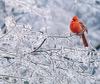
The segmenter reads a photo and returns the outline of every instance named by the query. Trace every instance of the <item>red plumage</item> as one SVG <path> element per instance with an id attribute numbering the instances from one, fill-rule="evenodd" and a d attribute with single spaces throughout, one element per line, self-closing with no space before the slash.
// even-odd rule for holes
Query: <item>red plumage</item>
<path id="1" fill-rule="evenodd" d="M 70 28 L 71 32 L 75 33 L 80 36 L 81 36 L 83 43 L 84 47 L 88 47 L 88 43 L 86 37 L 85 32 L 87 32 L 87 28 L 85 26 L 82 22 L 80 22 L 77 16 L 74 16 L 72 19 L 72 20 L 70 24 Z"/>

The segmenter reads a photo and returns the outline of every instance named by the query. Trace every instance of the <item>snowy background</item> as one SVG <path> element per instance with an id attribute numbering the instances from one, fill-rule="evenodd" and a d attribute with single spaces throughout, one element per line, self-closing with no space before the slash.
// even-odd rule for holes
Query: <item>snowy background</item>
<path id="1" fill-rule="evenodd" d="M 100 36 L 99 38 L 100 32 L 100 0 L 0 0 L 0 84 L 100 84 Z M 91 47 L 89 49 L 83 47 L 79 37 L 74 35 L 70 35 L 69 25 L 71 20 L 74 15 L 77 15 L 80 19 L 80 20 L 84 22 L 88 29 L 88 39 Z M 91 50 L 93 49 L 97 49 L 95 51 Z"/>

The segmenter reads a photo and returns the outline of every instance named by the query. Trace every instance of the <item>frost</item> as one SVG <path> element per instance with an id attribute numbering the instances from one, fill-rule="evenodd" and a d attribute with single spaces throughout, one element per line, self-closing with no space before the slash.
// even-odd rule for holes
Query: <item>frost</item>
<path id="1" fill-rule="evenodd" d="M 90 42 L 90 46 L 89 48 L 85 48 L 83 47 L 79 37 L 78 36 L 74 34 L 70 34 L 67 28 L 69 27 L 69 22 L 71 18 L 74 14 L 79 15 L 79 16 L 87 25 L 92 29 L 89 30 L 92 34 L 89 33 L 89 41 L 92 37 L 95 43 L 96 41 L 95 45 L 99 44 L 100 39 L 99 38 L 99 32 L 94 32 L 95 28 L 99 29 L 98 19 L 99 15 L 98 8 L 99 10 L 99 0 L 95 0 L 91 1 L 89 0 L 85 1 L 77 0 L 27 0 L 0 0 L 0 29 L 1 27 L 0 34 L 0 84 L 99 84 L 100 82 L 100 52 L 95 50 L 94 45 L 92 45 L 91 40 Z M 97 17 L 96 18 L 92 16 L 89 21 L 88 19 L 87 21 L 87 17 L 91 17 L 90 13 Z M 90 8 L 93 7 L 93 14 L 92 12 Z M 94 26 L 90 27 L 90 24 Z M 96 26 L 93 25 L 95 22 Z M 76 8 L 80 8 L 79 10 Z M 95 5 L 97 4 L 98 6 Z"/>

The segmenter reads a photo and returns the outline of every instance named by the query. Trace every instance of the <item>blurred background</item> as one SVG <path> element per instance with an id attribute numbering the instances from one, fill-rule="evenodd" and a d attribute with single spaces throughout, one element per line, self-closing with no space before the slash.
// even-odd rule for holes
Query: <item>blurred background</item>
<path id="1" fill-rule="evenodd" d="M 0 0 L 0 33 L 4 33 L 8 31 L 5 31 L 6 27 L 5 22 L 7 21 L 5 21 L 8 16 L 12 16 L 14 17 L 17 24 L 21 24 L 20 23 L 24 24 L 28 24 L 32 26 L 33 31 L 40 31 L 49 35 L 64 35 L 69 32 L 69 25 L 71 20 L 74 15 L 77 15 L 80 19 L 80 20 L 84 22 L 88 29 L 88 33 L 89 39 L 90 40 L 92 45 L 98 50 L 100 50 L 100 36 L 99 38 L 100 32 L 100 0 Z"/>

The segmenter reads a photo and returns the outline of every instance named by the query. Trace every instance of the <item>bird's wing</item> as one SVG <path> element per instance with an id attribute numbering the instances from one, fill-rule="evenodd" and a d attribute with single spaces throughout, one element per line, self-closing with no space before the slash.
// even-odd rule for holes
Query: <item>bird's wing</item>
<path id="1" fill-rule="evenodd" d="M 87 27 L 81 22 L 79 22 L 81 26 L 83 29 L 83 31 L 86 31 L 88 33 Z"/>

